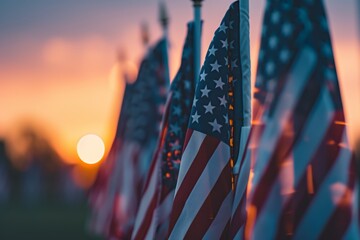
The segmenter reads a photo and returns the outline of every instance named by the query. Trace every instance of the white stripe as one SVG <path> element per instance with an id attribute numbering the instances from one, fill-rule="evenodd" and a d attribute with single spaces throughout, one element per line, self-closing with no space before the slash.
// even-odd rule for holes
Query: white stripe
<path id="1" fill-rule="evenodd" d="M 308 121 L 300 138 L 302 142 L 298 142 L 294 148 L 294 158 L 295 180 L 295 186 L 298 184 L 306 169 L 309 163 L 322 142 L 325 133 L 332 123 L 332 121 L 334 114 L 334 110 L 330 94 L 327 88 L 323 88 L 319 99 L 316 103 L 312 112 L 309 117 Z"/>
<path id="2" fill-rule="evenodd" d="M 160 213 L 158 217 L 158 222 L 161 223 L 169 220 L 168 216 L 170 216 L 171 211 L 173 203 L 174 193 L 174 191 L 171 191 L 166 197 L 162 203 L 158 208 L 158 212 Z"/>
<path id="3" fill-rule="evenodd" d="M 168 195 L 160 206 L 155 206 L 154 212 L 151 221 L 149 228 L 145 236 L 145 239 L 149 240 L 156 239 L 165 239 L 167 234 L 167 229 L 162 229 L 162 233 L 157 231 L 160 224 L 167 220 L 168 223 L 170 216 L 174 190 L 172 192 Z M 158 201 L 157 204 L 159 203 Z"/>
<path id="4" fill-rule="evenodd" d="M 242 226 L 234 237 L 233 240 L 243 240 L 245 226 L 243 226 L 243 228 Z"/>
<path id="5" fill-rule="evenodd" d="M 149 240 L 155 239 L 156 225 L 157 225 L 156 222 L 156 208 L 155 211 L 153 215 L 152 216 L 149 228 L 146 234 L 144 239 Z"/>
<path id="6" fill-rule="evenodd" d="M 183 153 L 181 162 L 179 172 L 177 183 L 175 191 L 175 196 L 180 186 L 194 159 L 199 151 L 199 149 L 206 135 L 202 133 L 197 131 L 193 131 L 192 136 L 191 136 L 186 148 Z"/>
<path id="7" fill-rule="evenodd" d="M 347 189 L 346 185 L 348 181 L 349 173 L 349 168 L 351 160 L 352 154 L 350 150 L 346 148 L 342 148 L 336 161 L 325 180 L 320 187 L 320 188 L 300 223 L 294 235 L 294 239 L 317 239 L 322 232 L 332 214 L 336 208 L 336 202 L 333 198 L 337 196 L 341 198 Z M 345 131 L 343 137 L 343 142 L 347 143 L 347 136 Z M 335 184 L 339 184 L 338 186 L 345 186 L 342 188 L 337 188 L 335 193 L 333 188 L 337 186 Z"/>
<path id="8" fill-rule="evenodd" d="M 160 171 L 159 173 L 160 167 L 160 162 L 161 158 L 157 157 L 153 172 L 152 176 L 151 174 L 150 182 L 146 191 L 143 195 L 141 200 L 139 209 L 137 213 L 136 218 L 134 229 L 132 234 L 132 238 L 133 238 L 138 234 L 139 228 L 140 228 L 142 224 L 148 209 L 152 200 L 156 194 L 157 192 L 157 188 L 159 184 L 160 178 Z"/>
<path id="9" fill-rule="evenodd" d="M 305 47 L 300 53 L 295 64 L 289 74 L 288 79 L 278 101 L 278 105 L 271 119 L 265 119 L 266 126 L 262 137 L 259 146 L 257 161 L 255 163 L 255 172 L 252 185 L 255 190 L 268 164 L 269 159 L 272 154 L 282 132 L 284 127 L 289 120 L 289 118 L 306 84 L 309 79 L 309 76 L 312 72 L 316 62 L 317 58 L 314 51 L 310 47 Z"/>
<path id="10" fill-rule="evenodd" d="M 260 214 L 257 219 L 256 224 L 252 230 L 252 234 L 253 239 L 275 239 L 275 236 L 277 228 L 276 226 L 279 218 L 282 206 L 282 197 L 280 193 L 281 189 L 281 184 L 278 178 L 272 187 L 272 190 L 266 201 Z"/>
<path id="11" fill-rule="evenodd" d="M 265 203 L 261 212 L 259 213 L 256 224 L 253 230 L 255 234 L 256 238 L 262 239 L 263 238 L 271 239 L 275 238 L 275 235 L 278 228 L 278 224 L 282 209 L 289 197 L 293 192 L 293 178 L 294 174 L 293 171 L 293 160 L 291 156 L 289 156 L 282 165 L 280 171 L 274 184 L 271 188 L 270 192 Z"/>
<path id="12" fill-rule="evenodd" d="M 224 168 L 228 164 L 230 156 L 230 147 L 221 141 L 214 153 L 211 157 L 209 161 L 189 196 L 179 217 L 172 231 L 169 239 L 182 239 L 186 233 L 191 224 L 193 220 L 196 216 L 204 201 L 214 186 L 218 179 L 221 173 Z M 184 159 L 185 161 L 188 159 Z"/>
<path id="13" fill-rule="evenodd" d="M 233 199 L 233 192 L 230 192 L 226 198 L 224 200 L 220 208 L 218 213 L 213 221 L 210 226 L 208 230 L 204 236 L 203 239 L 220 239 L 224 229 L 225 229 L 226 225 L 230 219 L 231 213 L 231 206 Z"/>

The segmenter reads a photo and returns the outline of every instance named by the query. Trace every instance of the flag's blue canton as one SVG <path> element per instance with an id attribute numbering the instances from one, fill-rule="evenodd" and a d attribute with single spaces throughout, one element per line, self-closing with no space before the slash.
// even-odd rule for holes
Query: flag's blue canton
<path id="1" fill-rule="evenodd" d="M 143 145 L 158 135 L 158 127 L 162 113 L 161 111 L 166 99 L 166 90 L 168 85 L 168 81 L 166 61 L 166 40 L 161 40 L 143 61 L 140 67 L 139 74 L 137 80 L 133 85 L 132 95 L 130 104 L 129 117 L 130 121 L 127 122 L 125 137 L 128 140 L 135 141 Z"/>
<path id="2" fill-rule="evenodd" d="M 323 79 L 330 80 L 334 93 L 339 89 L 331 45 L 325 13 L 323 8 L 322 1 L 308 0 L 310 1 L 303 1 L 299 0 L 287 1 L 273 0 L 275 1 L 267 1 L 263 27 L 257 75 L 255 87 L 256 87 L 255 96 L 263 104 L 269 91 L 281 92 L 286 76 L 294 62 L 298 53 L 302 49 L 304 45 L 312 46 L 317 53 L 319 58 L 318 63 L 325 63 L 321 67 L 316 69 L 317 79 L 319 82 Z M 337 107 L 342 108 L 339 96 L 337 96 Z M 276 105 L 278 95 L 273 97 L 273 106 Z M 322 82 L 315 84 L 320 88 Z"/>
<path id="3" fill-rule="evenodd" d="M 194 40 L 193 35 L 194 30 L 193 23 L 188 23 L 188 31 L 183 51 L 181 66 L 173 82 L 172 82 L 170 90 L 172 94 L 168 115 L 168 129 L 165 138 L 165 144 L 162 155 L 163 156 L 162 165 L 162 174 L 164 186 L 166 186 L 168 191 L 175 188 L 181 159 L 184 140 L 191 109 L 191 101 L 194 97 L 195 83 L 193 64 L 193 44 Z"/>
<path id="4" fill-rule="evenodd" d="M 189 128 L 196 130 L 205 134 L 213 136 L 228 144 L 230 139 L 230 128 L 229 119 L 232 119 L 231 112 L 229 112 L 229 105 L 233 100 L 229 95 L 229 91 L 232 86 L 229 82 L 229 76 L 234 79 L 233 83 L 240 79 L 240 65 L 238 49 L 239 41 L 238 31 L 231 30 L 239 28 L 239 7 L 238 2 L 233 3 L 223 19 L 220 26 L 216 31 L 213 39 L 207 52 L 205 62 L 200 72 L 200 76 L 193 102 L 193 106 L 189 123 Z"/>

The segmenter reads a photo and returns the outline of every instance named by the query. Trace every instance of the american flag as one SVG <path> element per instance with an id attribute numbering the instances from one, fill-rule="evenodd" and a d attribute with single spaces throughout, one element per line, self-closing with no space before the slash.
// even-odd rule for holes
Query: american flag
<path id="1" fill-rule="evenodd" d="M 105 203 L 110 199 L 108 195 L 109 191 L 110 177 L 113 172 L 113 170 L 116 161 L 116 157 L 120 150 L 124 137 L 125 130 L 128 119 L 128 115 L 132 88 L 134 86 L 131 84 L 126 84 L 125 90 L 120 113 L 116 132 L 115 137 L 108 156 L 105 162 L 103 162 L 98 171 L 96 179 L 94 183 L 89 192 L 89 201 L 91 209 L 90 230 L 98 234 L 103 235 L 107 234 L 109 231 L 109 227 L 108 220 L 111 215 L 112 207 L 113 204 Z"/>
<path id="2" fill-rule="evenodd" d="M 130 239 L 138 207 L 140 200 L 140 196 L 150 164 L 152 155 L 153 155 L 159 132 L 159 127 L 163 112 L 166 99 L 167 88 L 169 83 L 167 59 L 167 39 L 161 39 L 154 48 L 150 49 L 148 54 L 141 64 L 138 76 L 136 81 L 131 87 L 131 93 L 127 101 L 126 116 L 127 120 L 124 124 L 123 135 L 121 144 L 114 142 L 113 151 L 110 156 L 114 157 L 115 161 L 107 189 L 106 198 L 101 210 L 103 213 L 101 221 L 105 222 L 108 232 L 105 233 L 108 238 L 123 239 Z"/>
<path id="3" fill-rule="evenodd" d="M 154 156 L 148 177 L 146 181 L 145 187 L 137 216 L 132 238 L 135 239 L 165 239 L 168 231 L 169 220 L 180 163 L 185 134 L 190 115 L 192 100 L 194 96 L 195 86 L 195 82 L 193 64 L 193 32 L 194 30 L 193 23 L 189 23 L 187 35 L 182 56 L 182 60 L 180 68 L 174 80 L 171 85 L 164 116 L 159 140 L 156 152 Z"/>
<path id="4" fill-rule="evenodd" d="M 204 64 L 200 72 L 200 78 L 196 90 L 185 140 L 183 153 L 175 193 L 169 231 L 169 239 L 222 239 L 228 236 L 232 208 L 234 179 L 232 171 L 234 161 L 237 157 L 241 132 L 243 124 L 242 91 L 242 77 L 240 65 L 239 28 L 239 2 L 235 2 L 230 7 L 217 30 L 208 50 Z"/>
<path id="5" fill-rule="evenodd" d="M 252 239 L 358 239 L 358 221 L 355 188 L 356 171 L 354 157 L 348 143 L 344 114 L 327 22 L 322 1 L 267 1 L 263 28 L 256 83 L 255 97 L 259 104 L 262 112 L 260 134 L 251 134 L 251 138 L 258 144 L 254 152 L 254 173 L 249 198 L 246 237 Z"/>

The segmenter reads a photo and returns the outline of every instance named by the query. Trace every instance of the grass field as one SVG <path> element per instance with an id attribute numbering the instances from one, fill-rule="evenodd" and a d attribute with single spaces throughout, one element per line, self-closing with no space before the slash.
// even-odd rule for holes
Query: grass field
<path id="1" fill-rule="evenodd" d="M 85 204 L 74 206 L 52 203 L 40 204 L 32 206 L 27 206 L 16 204 L 0 205 L 0 240 L 8 240 L 37 239 L 41 240 L 44 239 L 55 240 L 59 239 L 80 240 L 100 240 L 100 238 L 90 235 L 86 228 L 86 225 L 89 212 Z"/>

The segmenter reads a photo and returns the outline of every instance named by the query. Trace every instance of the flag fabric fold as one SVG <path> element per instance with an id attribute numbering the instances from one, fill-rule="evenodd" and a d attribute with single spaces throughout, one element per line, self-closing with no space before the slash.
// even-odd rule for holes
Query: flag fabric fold
<path id="1" fill-rule="evenodd" d="M 241 131 L 239 145 L 239 153 L 233 171 L 237 179 L 232 209 L 232 215 L 229 235 L 229 239 L 242 239 L 244 236 L 244 232 L 246 221 L 246 195 L 248 182 L 250 171 L 250 166 L 251 160 L 249 155 L 244 157 L 244 153 L 246 152 L 248 144 L 248 139 L 251 128 L 251 84 L 250 40 L 249 7 L 249 0 L 239 0 L 240 36 L 240 63 L 242 78 L 240 89 L 234 91 L 238 91 L 242 92 L 242 108 L 239 109 L 243 112 L 243 124 Z"/>
<path id="2" fill-rule="evenodd" d="M 184 145 L 171 215 L 169 233 L 169 239 L 223 239 L 228 237 L 232 210 L 234 179 L 233 168 L 239 151 L 241 130 L 244 125 L 243 93 L 242 72 L 240 59 L 239 2 L 237 1 L 230 6 L 214 36 L 207 53 L 205 61 L 200 73 L 199 81 L 197 85 Z"/>
<path id="3" fill-rule="evenodd" d="M 254 161 L 253 178 L 249 185 L 250 191 L 247 208 L 248 214 L 245 235 L 247 239 L 358 239 L 357 197 L 355 193 L 356 171 L 354 157 L 348 143 L 344 113 L 325 11 L 322 1 L 291 1 L 269 0 L 266 5 L 255 90 L 255 99 L 258 105 L 257 112 L 260 116 L 250 135 L 250 141 L 256 144 L 255 149 L 248 148 L 247 155 L 251 150 Z"/>
<path id="4" fill-rule="evenodd" d="M 158 143 L 157 149 L 154 155 L 143 193 L 132 236 L 132 239 L 165 239 L 168 230 L 168 226 L 173 199 L 173 195 L 176 184 L 186 129 L 190 114 L 192 101 L 195 89 L 195 82 L 193 64 L 193 54 L 194 30 L 193 23 L 189 23 L 187 35 L 182 56 L 182 60 L 180 68 L 170 88 Z"/>

